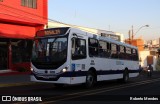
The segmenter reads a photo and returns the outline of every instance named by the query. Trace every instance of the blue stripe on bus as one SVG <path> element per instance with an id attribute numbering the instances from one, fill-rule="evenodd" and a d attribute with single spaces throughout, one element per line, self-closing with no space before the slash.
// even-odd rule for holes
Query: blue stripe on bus
<path id="1" fill-rule="evenodd" d="M 68 72 L 64 73 L 61 75 L 59 76 L 64 77 L 73 77 L 86 76 L 87 75 L 87 71 L 78 71 L 74 72 Z M 96 74 L 99 75 L 104 75 L 117 74 L 121 74 L 125 71 L 121 70 L 108 70 L 106 71 L 97 71 Z M 139 70 L 129 70 L 129 73 L 139 73 Z"/>
<path id="2" fill-rule="evenodd" d="M 66 72 L 61 74 L 57 76 L 55 77 L 57 78 L 51 78 L 47 79 L 40 77 L 39 78 L 37 73 L 37 75 L 33 73 L 33 74 L 36 78 L 36 79 L 40 80 L 51 81 L 56 81 L 61 77 L 77 77 L 86 76 L 88 72 L 86 71 L 74 71 L 70 72 Z M 121 70 L 108 70 L 106 71 L 97 71 L 96 74 L 99 75 L 106 75 L 117 74 L 121 74 L 125 71 Z M 128 70 L 130 74 L 131 73 L 139 73 L 140 70 Z"/>

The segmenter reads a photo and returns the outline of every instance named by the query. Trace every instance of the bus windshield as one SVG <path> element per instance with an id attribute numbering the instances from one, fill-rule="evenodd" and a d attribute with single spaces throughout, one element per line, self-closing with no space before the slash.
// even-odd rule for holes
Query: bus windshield
<path id="1" fill-rule="evenodd" d="M 34 41 L 32 52 L 32 60 L 31 58 L 32 64 L 36 67 L 40 69 L 53 69 L 57 68 L 65 62 L 67 58 L 67 37 L 47 37 L 42 38 L 39 38 Z"/>

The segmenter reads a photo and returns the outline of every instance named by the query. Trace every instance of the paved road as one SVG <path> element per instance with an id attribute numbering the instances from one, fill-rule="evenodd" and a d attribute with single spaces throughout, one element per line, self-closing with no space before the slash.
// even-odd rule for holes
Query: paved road
<path id="1" fill-rule="evenodd" d="M 33 83 L 28 81 L 30 80 L 26 78 L 26 83 L 22 81 L 23 84 L 19 84 L 15 85 L 12 82 L 12 86 L 8 86 L 3 87 L 3 85 L 0 89 L 0 95 L 15 96 L 38 96 L 42 97 L 43 103 L 70 103 L 74 101 L 77 103 L 81 103 L 83 102 L 89 104 L 86 102 L 99 103 L 104 103 L 108 102 L 113 103 L 113 101 L 128 101 L 132 98 L 138 97 L 136 98 L 140 100 L 141 96 L 142 98 L 146 97 L 151 98 L 155 97 L 155 101 L 157 98 L 160 102 L 160 73 L 154 73 L 153 78 L 148 78 L 144 73 L 139 76 L 140 77 L 130 79 L 129 83 L 125 84 L 120 83 L 114 80 L 113 81 L 99 82 L 94 88 L 88 89 L 87 89 L 80 85 L 68 86 L 63 87 L 65 88 L 55 88 L 53 84 L 41 83 Z M 23 102 L 21 103 L 25 103 L 27 102 Z M 137 99 L 132 99 L 135 100 Z"/>

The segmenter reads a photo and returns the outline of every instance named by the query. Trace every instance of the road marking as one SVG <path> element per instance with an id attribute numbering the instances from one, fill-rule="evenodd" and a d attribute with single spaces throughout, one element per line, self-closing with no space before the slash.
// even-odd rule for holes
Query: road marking
<path id="1" fill-rule="evenodd" d="M 115 86 L 117 85 L 110 87 L 98 89 L 95 89 L 81 92 L 73 93 L 60 96 L 55 97 L 51 97 L 42 99 L 44 102 L 40 102 L 39 104 L 47 104 L 54 103 L 59 101 L 68 100 L 76 98 L 83 97 L 89 95 L 94 95 L 100 93 L 107 92 L 115 90 L 127 88 L 136 86 L 141 85 L 147 84 L 155 82 L 160 81 L 160 78 L 156 78 L 158 79 L 154 79 L 138 82 L 133 83 L 129 84 L 121 85 Z M 16 104 L 25 104 L 29 102 L 16 102 L 18 103 L 13 103 Z M 45 100 L 51 100 L 49 99 L 53 100 L 51 99 L 57 99 L 53 101 L 44 101 Z"/>
<path id="2" fill-rule="evenodd" d="M 100 89 L 92 90 L 81 92 L 76 93 L 68 94 L 62 96 L 54 97 L 46 98 L 45 100 L 53 99 L 57 99 L 57 100 L 52 101 L 48 101 L 40 103 L 41 104 L 47 104 L 56 102 L 60 101 L 67 100 L 75 98 L 83 97 L 89 95 L 93 95 L 105 92 L 107 92 L 115 90 L 127 88 L 136 86 L 141 85 L 147 84 L 155 82 L 160 81 L 160 78 L 156 79 L 154 79 L 145 81 L 137 82 L 129 85 L 128 83 L 128 85 L 124 85 L 116 86 L 105 88 Z M 61 98 L 59 99 L 57 98 Z"/>

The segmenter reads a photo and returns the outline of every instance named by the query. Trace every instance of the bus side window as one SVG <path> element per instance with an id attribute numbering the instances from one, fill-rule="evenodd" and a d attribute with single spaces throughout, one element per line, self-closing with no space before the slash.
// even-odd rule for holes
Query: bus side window
<path id="1" fill-rule="evenodd" d="M 126 47 L 126 58 L 127 60 L 131 60 L 132 56 L 131 58 L 131 48 Z"/>
<path id="2" fill-rule="evenodd" d="M 138 61 L 139 59 L 138 55 L 138 51 L 136 49 L 136 59 L 134 60 Z"/>
<path id="3" fill-rule="evenodd" d="M 110 43 L 107 43 L 107 57 L 110 57 L 111 53 L 111 47 Z"/>
<path id="4" fill-rule="evenodd" d="M 97 58 L 98 54 L 98 40 L 94 39 L 91 39 L 90 37 L 89 42 L 89 56 L 91 57 L 96 56 Z"/>
<path id="5" fill-rule="evenodd" d="M 86 41 L 84 39 L 76 38 L 72 38 L 72 49 L 71 54 L 72 52 L 72 58 L 73 60 L 82 59 L 86 58 Z"/>
<path id="6" fill-rule="evenodd" d="M 117 45 L 112 43 L 111 44 L 111 58 L 118 58 L 118 56 Z"/>
<path id="7" fill-rule="evenodd" d="M 119 52 L 119 58 L 121 59 L 125 59 L 125 47 L 123 46 L 119 46 L 120 49 L 119 50 L 120 54 Z"/>
<path id="8" fill-rule="evenodd" d="M 99 41 L 99 56 L 105 58 L 107 57 L 107 42 L 101 41 Z"/>
<path id="9" fill-rule="evenodd" d="M 136 49 L 132 49 L 132 60 L 137 61 L 138 59 L 138 54 Z"/>

